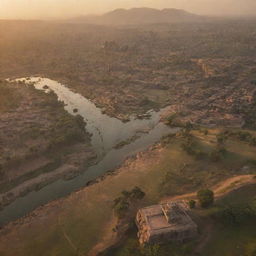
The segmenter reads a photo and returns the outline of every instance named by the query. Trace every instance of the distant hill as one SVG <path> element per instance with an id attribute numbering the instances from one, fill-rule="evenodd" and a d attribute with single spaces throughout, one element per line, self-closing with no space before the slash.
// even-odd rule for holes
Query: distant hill
<path id="1" fill-rule="evenodd" d="M 90 23 L 97 24 L 122 25 L 137 24 L 163 23 L 184 22 L 203 21 L 204 17 L 190 13 L 180 9 L 165 9 L 161 10 L 148 8 L 134 8 L 129 10 L 123 9 L 117 9 L 113 11 L 107 13 L 100 16 L 84 16 L 73 19 L 73 21 Z"/>

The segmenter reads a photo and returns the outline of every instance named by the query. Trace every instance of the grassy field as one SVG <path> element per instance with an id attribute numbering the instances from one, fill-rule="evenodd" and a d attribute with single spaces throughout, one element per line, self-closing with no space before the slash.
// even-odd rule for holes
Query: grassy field
<path id="1" fill-rule="evenodd" d="M 256 220 L 255 218 L 246 220 L 239 224 L 235 225 L 224 224 L 217 221 L 214 222 L 214 228 L 212 236 L 209 242 L 202 251 L 202 255 L 217 256 L 217 255 L 228 256 L 237 256 L 241 255 L 246 256 L 251 256 L 255 255 L 256 251 L 256 228 L 255 230 Z M 256 185 L 251 185 L 234 192 L 225 197 L 221 200 L 216 203 L 216 207 L 222 207 L 226 205 L 237 205 L 249 203 L 256 197 Z"/>
<path id="2" fill-rule="evenodd" d="M 61 201 L 55 202 L 34 213 L 36 217 L 23 220 L 21 224 L 1 232 L 0 256 L 14 255 L 27 256 L 37 254 L 38 256 L 55 255 L 78 255 L 77 251 L 82 255 L 86 255 L 94 246 L 104 238 L 106 233 L 111 232 L 115 225 L 112 208 L 113 200 L 118 197 L 123 190 L 129 190 L 136 186 L 140 187 L 147 195 L 140 203 L 138 207 L 156 203 L 164 196 L 181 194 L 198 190 L 203 187 L 209 187 L 231 176 L 240 174 L 255 173 L 255 166 L 250 166 L 250 170 L 241 168 L 252 159 L 256 160 L 256 147 L 248 145 L 239 141 L 227 141 L 226 146 L 228 153 L 223 159 L 217 162 L 211 160 L 207 157 L 200 159 L 186 153 L 181 146 L 185 139 L 180 136 L 163 140 L 165 147 L 159 146 L 153 150 L 142 154 L 135 160 L 130 160 L 123 165 L 120 170 L 101 181 L 78 192 Z M 216 145 L 216 135 L 219 130 L 210 130 L 207 136 L 198 131 L 192 132 L 198 148 L 210 152 Z M 10 244 L 14 238 L 16 242 L 14 246 Z M 163 192 L 163 182 L 165 186 Z M 165 177 L 174 177 L 170 179 Z"/>
<path id="3" fill-rule="evenodd" d="M 108 252 L 107 256 L 127 256 L 131 255 L 146 256 L 152 255 L 163 256 L 168 256 L 172 255 L 179 256 L 190 256 L 194 255 L 211 256 L 241 256 L 239 255 L 248 256 L 254 256 L 256 249 L 256 231 L 255 229 L 256 219 L 249 219 L 238 225 L 225 225 L 212 217 L 214 211 L 215 215 L 220 208 L 228 204 L 231 205 L 250 203 L 252 199 L 256 197 L 256 185 L 249 185 L 229 194 L 220 200 L 216 201 L 213 207 L 207 210 L 195 210 L 194 213 L 195 214 L 201 235 L 196 241 L 192 241 L 184 244 L 179 244 L 172 242 L 158 246 L 153 246 L 157 252 L 157 254 L 150 254 L 150 250 L 144 249 L 139 246 L 136 236 L 137 231 L 135 225 L 131 229 L 127 235 L 127 239 L 123 242 L 121 246 Z M 195 250 L 202 239 L 202 237 L 208 235 L 204 232 L 205 226 L 211 224 L 211 233 L 209 241 L 205 243 L 201 252 L 195 252 Z"/>

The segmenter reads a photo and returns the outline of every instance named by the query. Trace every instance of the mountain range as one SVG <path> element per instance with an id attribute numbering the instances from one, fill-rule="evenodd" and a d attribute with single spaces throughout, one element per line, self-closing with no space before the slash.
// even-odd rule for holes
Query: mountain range
<path id="1" fill-rule="evenodd" d="M 131 9 L 117 9 L 113 11 L 97 16 L 87 15 L 89 16 L 81 16 L 73 19 L 72 21 L 89 23 L 94 24 L 117 25 L 145 24 L 160 23 L 186 22 L 193 22 L 205 20 L 203 16 L 193 14 L 181 9 L 174 9 L 172 8 L 159 10 L 150 8 L 133 8 Z"/>

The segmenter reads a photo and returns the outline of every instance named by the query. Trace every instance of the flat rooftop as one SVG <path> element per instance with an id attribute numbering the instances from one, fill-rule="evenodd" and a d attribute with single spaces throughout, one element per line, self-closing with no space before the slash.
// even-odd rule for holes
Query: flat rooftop
<path id="1" fill-rule="evenodd" d="M 182 206 L 179 206 L 179 210 L 178 213 L 179 221 L 169 222 L 168 221 L 163 211 L 162 206 L 164 205 L 152 205 L 154 206 L 147 207 L 140 210 L 140 212 L 143 216 L 146 222 L 148 229 L 148 230 L 151 234 L 155 234 L 166 233 L 172 231 L 186 230 L 187 229 L 192 227 L 196 227 L 196 225 L 193 221 L 188 215 L 185 211 Z"/>

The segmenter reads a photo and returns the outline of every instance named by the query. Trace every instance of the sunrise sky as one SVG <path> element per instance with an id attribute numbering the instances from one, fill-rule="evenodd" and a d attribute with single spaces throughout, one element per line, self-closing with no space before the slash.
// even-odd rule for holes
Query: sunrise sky
<path id="1" fill-rule="evenodd" d="M 247 14 L 252 15 L 256 15 L 256 0 L 0 0 L 0 19 L 24 19 L 47 18 L 61 18 L 70 17 L 87 14 L 99 14 L 118 8 L 146 7 L 159 8 L 180 8 L 195 13 L 200 14 L 223 15 L 243 15 Z"/>

